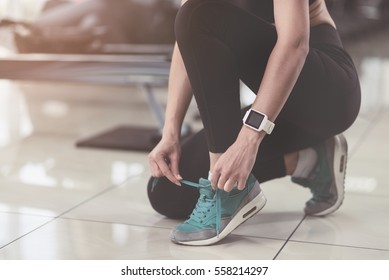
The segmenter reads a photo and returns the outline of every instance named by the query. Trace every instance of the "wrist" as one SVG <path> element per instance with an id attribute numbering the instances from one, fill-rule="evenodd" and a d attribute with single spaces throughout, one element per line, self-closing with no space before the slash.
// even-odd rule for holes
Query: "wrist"
<path id="1" fill-rule="evenodd" d="M 263 130 L 259 132 L 249 128 L 246 126 L 242 126 L 241 130 L 238 136 L 238 140 L 241 141 L 245 141 L 247 145 L 248 144 L 255 145 L 259 146 L 266 134 Z"/>
<path id="2" fill-rule="evenodd" d="M 179 142 L 181 134 L 181 130 L 180 128 L 168 127 L 164 127 L 162 134 L 162 138 L 165 140 L 167 140 L 173 142 Z"/>

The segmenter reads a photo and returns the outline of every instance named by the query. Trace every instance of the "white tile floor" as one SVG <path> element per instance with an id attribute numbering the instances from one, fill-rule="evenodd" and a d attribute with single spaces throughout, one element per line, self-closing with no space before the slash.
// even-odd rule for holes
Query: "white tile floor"
<path id="1" fill-rule="evenodd" d="M 287 178 L 263 184 L 269 202 L 262 212 L 236 230 L 233 234 L 218 245 L 198 248 L 177 246 L 169 241 L 169 230 L 178 222 L 163 217 L 154 212 L 148 202 L 146 191 L 146 184 L 150 174 L 147 165 L 147 153 L 75 148 L 74 144 L 79 139 L 120 124 L 157 125 L 148 109 L 145 97 L 136 89 L 127 88 L 28 82 L 0 81 L 0 259 L 385 259 L 389 259 L 389 148 L 388 144 L 389 106 L 389 45 L 388 36 L 378 35 L 365 42 L 348 46 L 358 66 L 363 86 L 363 106 L 358 120 L 346 133 L 350 148 L 350 158 L 348 167 L 346 200 L 340 210 L 325 218 L 305 218 L 302 210 L 304 203 L 310 196 L 308 191 L 292 184 Z"/>

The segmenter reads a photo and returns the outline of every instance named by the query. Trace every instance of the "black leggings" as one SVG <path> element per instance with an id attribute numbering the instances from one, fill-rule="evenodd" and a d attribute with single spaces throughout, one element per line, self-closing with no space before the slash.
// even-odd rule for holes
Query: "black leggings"
<path id="1" fill-rule="evenodd" d="M 183 144 L 180 165 L 180 173 L 185 179 L 197 181 L 199 177 L 206 177 L 209 169 L 209 160 L 208 151 L 222 153 L 234 142 L 242 126 L 242 115 L 239 96 L 239 80 L 243 81 L 254 93 L 258 91 L 268 60 L 277 39 L 276 29 L 268 20 L 271 16 L 266 17 L 266 7 L 260 5 L 258 0 L 249 0 L 250 10 L 241 7 L 236 0 L 190 0 L 179 9 L 176 21 L 176 39 L 182 55 L 204 126 L 204 130 L 195 135 Z M 252 173 L 261 182 L 285 176 L 284 155 L 309 147 L 347 129 L 356 119 L 360 106 L 360 89 L 358 77 L 351 58 L 344 50 L 336 29 L 326 23 L 311 28 L 310 37 L 310 50 L 301 73 L 289 98 L 275 122 L 276 126 L 272 134 L 267 136 L 261 144 Z M 152 192 L 148 190 L 150 201 L 156 211 L 171 218 L 184 218 L 191 213 L 198 197 L 197 190 L 187 187 L 177 187 L 163 178 Z M 269 8 L 268 13 L 273 13 Z"/>

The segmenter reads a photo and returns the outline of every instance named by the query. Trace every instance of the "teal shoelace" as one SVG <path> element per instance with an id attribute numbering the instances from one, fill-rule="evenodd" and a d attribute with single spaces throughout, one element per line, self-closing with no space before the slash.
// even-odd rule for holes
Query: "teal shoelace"
<path id="1" fill-rule="evenodd" d="M 213 201 L 215 201 L 216 221 L 215 220 L 217 236 L 219 237 L 220 230 L 221 226 L 221 200 L 220 193 L 219 189 L 216 189 L 215 194 L 212 200 Z M 196 213 L 203 214 L 207 212 L 209 208 L 209 199 L 205 198 L 205 194 L 202 200 L 200 197 L 193 212 L 197 218 Z M 192 187 L 198 188 L 199 189 L 204 188 L 208 188 L 211 186 L 207 185 L 204 185 L 186 180 L 181 180 L 180 182 L 185 185 Z M 153 192 L 160 179 L 158 178 L 154 178 L 152 185 L 151 193 L 152 192 Z M 205 209 L 207 210 L 202 210 Z"/>

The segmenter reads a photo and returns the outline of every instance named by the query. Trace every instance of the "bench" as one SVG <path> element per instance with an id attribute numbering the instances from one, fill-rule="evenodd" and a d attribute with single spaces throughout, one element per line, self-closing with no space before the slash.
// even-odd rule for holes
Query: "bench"
<path id="1" fill-rule="evenodd" d="M 159 139 L 164 122 L 164 110 L 157 100 L 154 91 L 156 87 L 167 86 L 171 59 L 172 46 L 144 45 L 105 45 L 103 54 L 14 54 L 0 55 L 0 79 L 50 81 L 129 86 L 140 87 L 145 94 L 150 108 L 158 123 L 158 129 L 154 129 L 134 127 L 120 127 L 77 142 L 77 146 L 84 147 L 95 147 L 115 149 L 124 149 L 150 151 Z M 187 134 L 190 129 L 185 125 L 182 134 Z"/>

